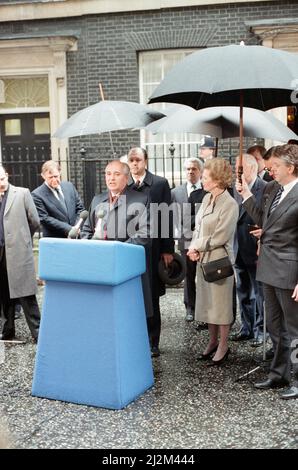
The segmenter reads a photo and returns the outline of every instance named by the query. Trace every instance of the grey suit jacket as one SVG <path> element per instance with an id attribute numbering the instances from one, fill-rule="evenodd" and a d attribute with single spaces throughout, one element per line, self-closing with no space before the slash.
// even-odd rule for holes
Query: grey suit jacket
<path id="1" fill-rule="evenodd" d="M 275 287 L 286 289 L 293 289 L 296 285 L 298 281 L 298 184 L 296 184 L 283 200 L 279 203 L 275 210 L 269 215 L 269 211 L 270 207 L 279 187 L 278 183 L 274 182 L 268 183 L 263 196 L 263 203 L 261 208 L 257 208 L 254 196 L 246 200 L 243 205 L 255 222 L 263 228 L 259 258 L 257 266 L 257 280 Z"/>

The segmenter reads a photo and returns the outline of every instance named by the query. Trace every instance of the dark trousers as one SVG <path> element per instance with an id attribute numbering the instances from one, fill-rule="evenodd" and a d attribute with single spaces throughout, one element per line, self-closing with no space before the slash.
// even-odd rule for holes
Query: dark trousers
<path id="1" fill-rule="evenodd" d="M 149 318 L 147 318 L 147 325 L 149 338 L 151 346 L 157 346 L 158 348 L 160 338 L 161 328 L 161 318 L 159 301 L 160 297 L 157 295 L 152 295 L 153 312 L 153 316 Z"/>
<path id="2" fill-rule="evenodd" d="M 196 282 L 195 284 L 197 262 L 191 261 L 189 257 L 186 254 L 188 250 L 181 250 L 181 254 L 186 264 L 186 276 L 184 280 L 184 301 L 185 307 L 194 311 L 195 310 L 196 296 Z"/>
<path id="3" fill-rule="evenodd" d="M 256 281 L 256 264 L 248 265 L 244 263 L 239 253 L 238 253 L 235 266 L 237 278 L 237 282 L 236 289 L 240 307 L 241 327 L 241 333 L 248 336 L 257 337 L 259 333 L 263 333 L 263 296 L 262 287 L 260 283 Z"/>
<path id="4" fill-rule="evenodd" d="M 267 319 L 267 325 L 270 336 L 273 343 L 274 355 L 270 368 L 269 377 L 273 380 L 285 380 L 290 382 L 290 374 L 291 366 L 293 369 L 293 379 L 294 385 L 298 387 L 298 303 L 291 298 L 294 289 L 282 289 L 265 284 L 263 284 L 265 302 Z"/>
<path id="5" fill-rule="evenodd" d="M 5 249 L 0 247 L 0 283 L 1 287 L 0 294 L 0 305 L 3 313 L 4 323 L 2 331 L 3 337 L 9 338 L 15 336 L 15 324 L 14 320 L 15 310 L 15 305 L 17 301 L 22 305 L 27 323 L 33 338 L 37 340 L 40 321 L 40 313 L 35 294 L 17 299 L 11 299 L 9 293 L 9 288 L 6 264 Z"/>

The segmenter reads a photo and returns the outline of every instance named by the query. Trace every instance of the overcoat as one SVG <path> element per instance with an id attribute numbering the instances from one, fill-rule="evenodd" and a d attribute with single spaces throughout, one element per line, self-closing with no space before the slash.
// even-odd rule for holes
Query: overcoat
<path id="1" fill-rule="evenodd" d="M 196 224 L 190 248 L 193 248 L 200 252 L 201 257 L 206 248 L 207 241 L 210 240 L 210 248 L 205 257 L 204 262 L 211 261 L 222 258 L 228 255 L 232 263 L 234 263 L 233 244 L 234 237 L 238 216 L 238 205 L 226 189 L 224 192 L 217 197 L 215 202 L 211 204 L 211 194 L 207 194 L 204 198 L 201 206 L 196 218 Z M 233 319 L 233 286 L 234 280 L 232 276 L 213 283 L 206 282 L 203 276 L 200 262 L 197 263 L 197 288 L 196 297 L 195 320 L 213 324 L 224 325 L 232 324 Z"/>
<path id="2" fill-rule="evenodd" d="M 37 286 L 32 245 L 32 237 L 34 233 L 38 228 L 40 223 L 38 214 L 29 190 L 30 189 L 9 185 L 3 220 L 6 259 L 8 279 L 10 298 L 18 298 L 36 294 Z"/>

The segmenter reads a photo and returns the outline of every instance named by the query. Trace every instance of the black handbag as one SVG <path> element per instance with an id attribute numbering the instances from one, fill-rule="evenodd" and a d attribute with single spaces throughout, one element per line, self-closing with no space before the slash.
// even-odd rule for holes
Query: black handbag
<path id="1" fill-rule="evenodd" d="M 202 263 L 210 246 L 210 238 L 207 242 L 206 247 L 201 260 L 201 267 L 204 278 L 206 282 L 215 282 L 222 279 L 232 276 L 234 273 L 232 264 L 228 255 L 222 258 L 212 261 L 206 263 Z M 224 247 L 225 251 L 227 249 Z"/>

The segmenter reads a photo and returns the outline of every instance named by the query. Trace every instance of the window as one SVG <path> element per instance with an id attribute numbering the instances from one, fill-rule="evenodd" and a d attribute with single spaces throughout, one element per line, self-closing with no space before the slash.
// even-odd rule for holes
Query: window
<path id="1" fill-rule="evenodd" d="M 48 81 L 47 77 L 31 77 L 29 78 L 8 78 L 2 79 L 4 86 L 3 98 L 0 102 L 0 109 L 25 108 L 49 107 Z"/>
<path id="2" fill-rule="evenodd" d="M 181 182 L 181 172 L 183 172 L 183 163 L 185 158 L 197 156 L 197 148 L 202 136 L 198 134 L 177 133 L 173 134 L 153 134 L 142 129 L 141 134 L 141 143 L 147 149 L 149 156 L 149 168 L 155 173 L 166 176 L 172 184 Z M 150 96 L 154 90 L 163 79 L 167 73 L 171 68 L 194 50 L 180 50 L 169 50 L 140 53 L 139 57 L 140 77 L 140 97 L 141 103 L 146 104 Z M 169 110 L 179 105 L 167 103 L 157 103 L 151 106 L 160 111 Z M 174 146 L 174 157 L 171 157 L 170 148 L 172 143 Z"/>
<path id="3" fill-rule="evenodd" d="M 35 118 L 34 121 L 34 133 L 35 135 L 44 134 L 50 134 L 50 119 L 48 118 Z"/>
<path id="4" fill-rule="evenodd" d="M 16 136 L 21 135 L 21 120 L 19 119 L 8 119 L 10 120 L 5 120 L 5 135 L 8 136 Z"/>

